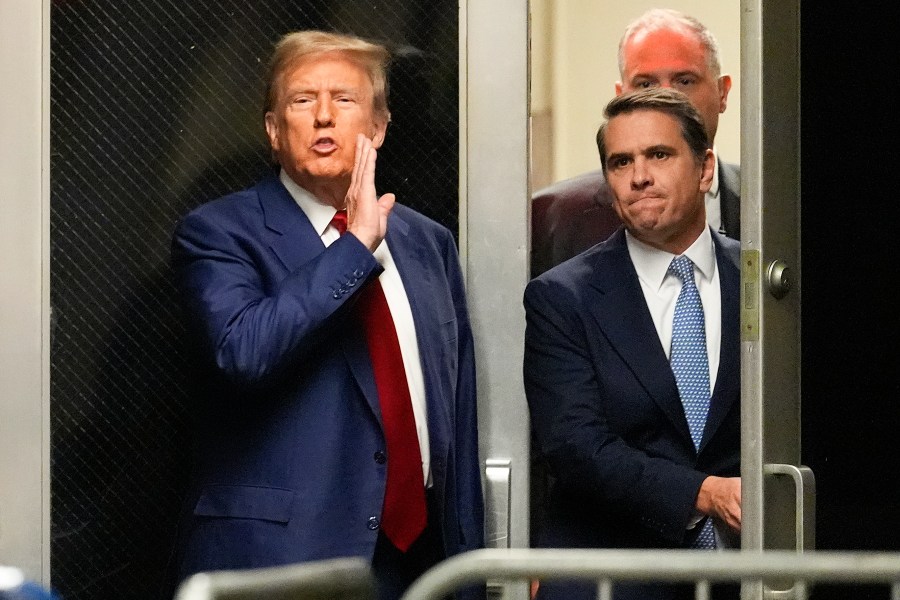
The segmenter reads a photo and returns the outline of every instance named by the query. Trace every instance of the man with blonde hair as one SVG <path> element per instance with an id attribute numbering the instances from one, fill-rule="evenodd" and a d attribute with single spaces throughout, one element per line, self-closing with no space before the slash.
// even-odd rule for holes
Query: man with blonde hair
<path id="1" fill-rule="evenodd" d="M 264 123 L 279 173 L 248 189 L 200 206 L 180 221 L 173 237 L 173 262 L 188 321 L 204 366 L 197 465 L 185 505 L 179 560 L 181 578 L 200 571 L 262 567 L 355 555 L 372 562 L 380 599 L 398 598 L 413 580 L 444 557 L 483 546 L 483 513 L 477 431 L 473 342 L 455 241 L 449 230 L 400 204 L 391 193 L 377 195 L 374 182 L 377 151 L 385 138 L 389 120 L 385 69 L 390 57 L 384 47 L 351 36 L 303 30 L 286 35 L 274 48 L 265 99 Z"/>

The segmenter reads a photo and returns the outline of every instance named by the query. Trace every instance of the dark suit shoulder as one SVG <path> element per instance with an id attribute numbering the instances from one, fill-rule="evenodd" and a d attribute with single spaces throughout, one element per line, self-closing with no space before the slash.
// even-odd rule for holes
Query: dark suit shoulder
<path id="1" fill-rule="evenodd" d="M 720 183 L 726 187 L 730 191 L 739 197 L 740 195 L 741 170 L 739 164 L 720 161 Z"/>
<path id="2" fill-rule="evenodd" d="M 601 169 L 597 169 L 565 179 L 535 191 L 532 196 L 533 200 L 548 198 L 552 199 L 560 197 L 577 201 L 585 199 L 592 201 L 598 190 L 606 182 Z"/>
<path id="3" fill-rule="evenodd" d="M 711 230 L 712 235 L 715 243 L 725 257 L 739 269 L 740 267 L 740 259 L 741 245 L 739 241 L 718 233 L 717 231 Z"/>
<path id="4" fill-rule="evenodd" d="M 564 180 L 535 192 L 532 198 L 532 275 L 539 275 L 551 267 L 584 251 L 610 236 L 622 224 L 613 207 L 613 197 L 600 169 Z"/>
<path id="5" fill-rule="evenodd" d="M 245 216 L 249 212 L 261 213 L 260 193 L 265 190 L 276 190 L 280 187 L 284 194 L 289 194 L 277 178 L 270 176 L 251 187 L 230 193 L 215 199 L 207 201 L 192 209 L 184 218 L 195 216 L 210 216 L 214 215 L 218 218 L 228 215 Z"/>
<path id="6" fill-rule="evenodd" d="M 575 293 L 589 284 L 597 281 L 598 274 L 621 262 L 623 251 L 627 256 L 627 248 L 625 244 L 624 229 L 621 229 L 605 240 L 549 269 L 531 280 L 552 287 L 563 287 L 572 288 Z"/>
<path id="7" fill-rule="evenodd" d="M 435 235 L 452 237 L 452 234 L 447 227 L 403 204 L 396 202 L 391 212 L 406 222 L 412 227 L 420 231 L 428 231 Z"/>

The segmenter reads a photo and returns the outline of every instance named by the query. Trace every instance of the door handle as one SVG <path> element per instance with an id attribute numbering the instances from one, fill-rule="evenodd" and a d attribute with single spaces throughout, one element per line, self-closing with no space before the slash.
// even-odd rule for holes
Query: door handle
<path id="1" fill-rule="evenodd" d="M 785 476 L 790 477 L 794 484 L 795 498 L 795 546 L 798 553 L 808 549 L 812 550 L 815 546 L 815 478 L 811 469 L 805 466 L 797 466 L 786 464 L 764 464 L 763 469 L 763 476 Z M 789 600 L 804 599 L 808 597 L 808 588 L 806 582 L 795 582 L 789 589 L 773 589 L 765 584 L 763 590 L 763 599 L 768 600 Z"/>
<path id="2" fill-rule="evenodd" d="M 485 493 L 485 527 L 486 547 L 491 548 L 510 548 L 511 460 L 507 459 L 486 459 L 485 464 L 485 476 L 486 480 Z"/>
<path id="3" fill-rule="evenodd" d="M 764 464 L 763 469 L 764 476 L 789 476 L 794 483 L 795 497 L 795 539 L 797 552 L 802 552 L 806 549 L 813 549 L 815 545 L 815 478 L 811 469 L 805 466 L 797 466 L 786 464 Z"/>

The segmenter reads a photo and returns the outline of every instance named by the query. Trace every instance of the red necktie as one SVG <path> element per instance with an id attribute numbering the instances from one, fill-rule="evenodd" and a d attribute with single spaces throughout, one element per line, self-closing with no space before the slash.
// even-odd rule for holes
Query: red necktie
<path id="1" fill-rule="evenodd" d="M 380 281 L 375 279 L 359 292 L 357 309 L 363 323 L 378 394 L 387 448 L 387 479 L 381 526 L 388 539 L 404 553 L 425 529 L 427 516 L 421 456 L 410 395 L 396 330 Z M 331 223 L 342 235 L 347 229 L 347 211 L 337 211 Z"/>

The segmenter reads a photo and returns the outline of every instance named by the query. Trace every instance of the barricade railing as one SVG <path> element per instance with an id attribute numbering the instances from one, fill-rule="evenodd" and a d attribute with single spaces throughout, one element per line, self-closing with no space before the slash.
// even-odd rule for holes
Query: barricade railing
<path id="1" fill-rule="evenodd" d="M 736 550 L 716 552 L 680 550 L 612 550 L 486 549 L 465 553 L 446 560 L 421 576 L 404 595 L 402 600 L 436 600 L 464 587 L 487 582 L 520 584 L 524 590 L 530 581 L 570 580 L 593 581 L 597 586 L 599 600 L 613 600 L 613 584 L 623 582 L 672 583 L 694 583 L 696 600 L 709 600 L 711 583 L 743 583 L 742 597 L 785 598 L 808 600 L 812 584 L 883 584 L 890 592 L 890 600 L 900 600 L 900 554 L 871 552 L 815 552 L 799 553 L 784 551 L 753 552 Z M 765 591 L 764 582 L 790 582 L 787 590 Z M 755 596 L 746 591 L 751 589 L 760 590 Z"/>
<path id="2" fill-rule="evenodd" d="M 211 571 L 192 575 L 179 586 L 175 600 L 373 600 L 375 596 L 375 584 L 369 563 L 359 558 L 342 558 L 274 567 L 228 571 Z"/>

